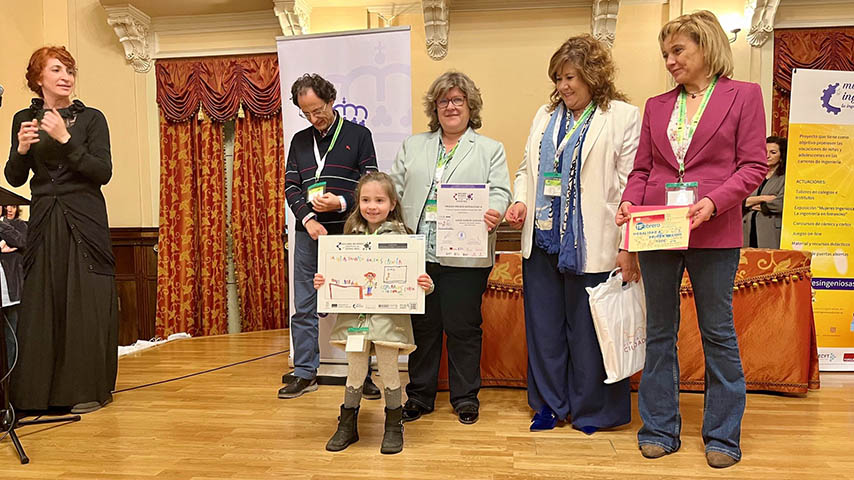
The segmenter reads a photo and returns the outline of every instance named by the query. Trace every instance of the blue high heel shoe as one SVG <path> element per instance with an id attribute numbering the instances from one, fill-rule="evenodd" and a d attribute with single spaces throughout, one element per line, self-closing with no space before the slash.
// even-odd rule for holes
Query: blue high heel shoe
<path id="1" fill-rule="evenodd" d="M 542 431 L 554 429 L 557 423 L 557 418 L 554 412 L 549 407 L 544 405 L 534 416 L 530 428 L 531 431 Z"/>

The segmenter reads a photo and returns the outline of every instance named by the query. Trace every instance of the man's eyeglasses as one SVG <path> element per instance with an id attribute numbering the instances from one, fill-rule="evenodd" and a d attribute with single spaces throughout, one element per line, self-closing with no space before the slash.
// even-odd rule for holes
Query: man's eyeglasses
<path id="1" fill-rule="evenodd" d="M 455 97 L 450 99 L 444 98 L 436 102 L 437 107 L 440 109 L 445 109 L 451 104 L 457 107 L 462 107 L 465 103 L 466 100 L 465 97 Z"/>
<path id="2" fill-rule="evenodd" d="M 329 104 L 324 104 L 324 106 L 320 107 L 309 112 L 300 111 L 299 116 L 304 119 L 309 120 L 317 117 L 324 113 L 328 105 Z"/>

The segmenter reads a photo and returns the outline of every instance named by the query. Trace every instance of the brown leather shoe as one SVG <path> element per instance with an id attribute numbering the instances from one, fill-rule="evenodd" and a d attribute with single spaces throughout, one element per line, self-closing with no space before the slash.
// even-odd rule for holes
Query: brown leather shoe
<path id="1" fill-rule="evenodd" d="M 662 457 L 671 453 L 666 450 L 662 447 L 654 444 L 644 444 L 639 446 L 642 454 L 645 458 L 653 459 Z"/>
<path id="2" fill-rule="evenodd" d="M 726 454 L 720 452 L 714 451 L 707 451 L 705 455 L 709 466 L 715 468 L 726 468 L 732 466 L 740 461 Z"/>

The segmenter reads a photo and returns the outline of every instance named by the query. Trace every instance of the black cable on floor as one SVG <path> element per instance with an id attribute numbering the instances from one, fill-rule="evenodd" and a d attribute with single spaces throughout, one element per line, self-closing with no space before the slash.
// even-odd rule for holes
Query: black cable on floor
<path id="1" fill-rule="evenodd" d="M 288 353 L 289 349 L 281 351 L 229 364 L 202 371 L 189 374 L 173 378 L 150 383 L 122 389 L 112 392 L 115 394 L 147 387 L 158 385 L 188 378 L 208 373 L 243 364 L 260 360 L 274 356 L 280 355 L 284 353 Z"/>

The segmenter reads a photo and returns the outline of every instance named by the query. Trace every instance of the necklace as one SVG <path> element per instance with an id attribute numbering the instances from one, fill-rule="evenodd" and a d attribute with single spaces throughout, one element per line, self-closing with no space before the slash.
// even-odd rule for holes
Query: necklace
<path id="1" fill-rule="evenodd" d="M 707 86 L 695 92 L 689 92 L 683 87 L 683 88 L 687 94 L 691 96 L 692 99 L 696 99 L 697 95 L 701 94 L 707 90 L 711 84 L 710 82 Z"/>

